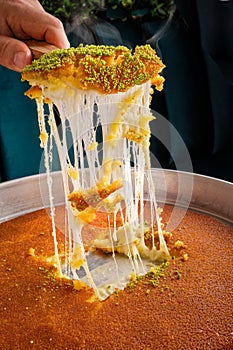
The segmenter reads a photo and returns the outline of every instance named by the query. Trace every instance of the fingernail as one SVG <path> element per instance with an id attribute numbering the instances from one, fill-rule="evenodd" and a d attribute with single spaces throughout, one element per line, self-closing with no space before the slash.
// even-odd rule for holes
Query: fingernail
<path id="1" fill-rule="evenodd" d="M 28 64 L 30 64 L 30 53 L 24 52 L 17 52 L 14 57 L 14 63 L 17 68 L 22 69 Z"/>

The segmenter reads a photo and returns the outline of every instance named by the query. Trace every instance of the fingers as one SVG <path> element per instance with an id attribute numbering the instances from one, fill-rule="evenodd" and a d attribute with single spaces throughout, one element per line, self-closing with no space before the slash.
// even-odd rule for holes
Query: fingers
<path id="1" fill-rule="evenodd" d="M 47 29 L 45 31 L 43 34 L 43 38 L 45 39 L 45 41 L 60 48 L 69 48 L 70 44 L 65 33 L 63 25 L 61 21 L 54 17 L 48 14 L 47 13 L 49 23 L 43 27 Z M 42 31 L 43 32 L 43 28 Z"/>
<path id="2" fill-rule="evenodd" d="M 26 39 L 33 39 L 42 40 L 47 42 L 60 48 L 69 48 L 70 45 L 65 32 L 62 22 L 57 18 L 47 13 L 42 9 L 30 9 L 32 8 L 22 9 L 20 8 L 21 15 L 20 16 L 20 21 L 12 20 L 13 23 L 10 29 L 17 38 Z"/>
<path id="3" fill-rule="evenodd" d="M 4 36 L 0 36 L 0 65 L 2 65 L 12 70 L 19 72 L 21 72 L 23 68 L 27 65 L 31 63 L 32 59 L 32 55 L 30 49 L 22 42 L 16 39 Z"/>
<path id="4" fill-rule="evenodd" d="M 17 33 L 23 33 L 24 37 L 27 36 L 27 39 L 35 39 L 45 41 L 50 44 L 54 45 L 60 48 L 69 48 L 70 46 L 69 42 L 65 33 L 64 28 L 62 22 L 58 19 L 47 13 L 43 11 L 42 12 L 38 12 L 30 12 L 27 17 L 21 17 L 20 24 L 20 28 L 14 28 L 13 33 L 18 37 Z"/>
<path id="5" fill-rule="evenodd" d="M 1 8 L 0 19 L 0 64 L 6 67 L 19 72 L 28 64 L 30 64 L 32 59 L 32 55 L 29 48 L 21 40 L 33 39 L 45 41 L 59 48 L 69 48 L 70 46 L 61 21 L 53 16 L 45 12 L 37 0 L 0 1 Z"/>

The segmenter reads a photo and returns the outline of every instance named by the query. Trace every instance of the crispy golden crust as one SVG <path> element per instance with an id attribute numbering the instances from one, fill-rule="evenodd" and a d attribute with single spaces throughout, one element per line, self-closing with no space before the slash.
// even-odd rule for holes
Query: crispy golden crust
<path id="1" fill-rule="evenodd" d="M 32 64 L 23 70 L 22 75 L 22 80 L 28 80 L 31 85 L 46 86 L 52 85 L 55 86 L 66 86 L 66 85 L 85 90 L 96 90 L 101 93 L 108 94 L 126 91 L 132 86 L 139 85 L 149 80 L 158 90 L 162 90 L 164 79 L 159 74 L 165 66 L 156 54 L 154 50 L 148 45 L 142 46 L 136 46 L 134 54 L 130 50 L 123 46 L 114 47 L 110 46 L 81 45 L 75 48 L 55 50 L 48 54 L 44 55 L 39 60 L 34 60 Z M 28 97 L 35 98 L 34 93 Z"/>
<path id="2" fill-rule="evenodd" d="M 93 188 L 88 191 L 84 192 L 85 191 L 73 191 L 73 192 L 69 194 L 68 199 L 72 204 L 73 207 L 80 211 L 84 211 L 87 207 L 92 206 L 90 207 L 95 207 L 104 199 L 108 197 L 108 196 L 122 187 L 122 185 L 121 181 L 117 180 L 115 180 L 112 184 L 108 185 L 98 184 L 96 188 Z"/>

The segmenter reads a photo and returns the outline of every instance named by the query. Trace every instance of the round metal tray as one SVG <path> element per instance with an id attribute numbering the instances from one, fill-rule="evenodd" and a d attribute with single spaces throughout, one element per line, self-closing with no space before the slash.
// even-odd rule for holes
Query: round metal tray
<path id="1" fill-rule="evenodd" d="M 152 174 L 157 201 L 160 203 L 165 203 L 188 209 L 193 209 L 209 215 L 213 215 L 233 224 L 233 183 L 228 182 L 217 179 L 196 174 L 178 171 L 159 169 L 152 169 Z M 49 207 L 49 197 L 47 187 L 47 179 L 46 174 L 41 174 L 5 182 L 0 184 L 0 222 L 6 221 L 18 216 L 43 208 Z M 61 176 L 61 172 L 55 172 L 52 174 L 53 184 L 54 205 L 59 205 L 64 203 L 64 197 Z M 177 214 L 170 218 L 170 229 L 178 225 L 178 221 L 182 218 L 177 218 Z M 148 191 L 145 184 L 145 198 Z"/>

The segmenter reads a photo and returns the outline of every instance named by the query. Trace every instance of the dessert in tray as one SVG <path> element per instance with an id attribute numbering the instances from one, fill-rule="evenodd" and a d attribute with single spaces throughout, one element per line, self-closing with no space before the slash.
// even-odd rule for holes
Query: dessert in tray
<path id="1" fill-rule="evenodd" d="M 93 290 L 84 288 L 81 284 L 68 279 L 55 278 L 57 270 L 46 258 L 54 255 L 51 219 L 45 210 L 30 213 L 0 224 L 0 240 L 1 244 L 0 259 L 1 286 L 0 291 L 0 319 L 1 327 L 0 348 L 5 350 L 44 349 L 86 349 L 137 349 L 144 350 L 156 348 L 160 350 L 206 349 L 210 350 L 221 349 L 231 349 L 233 345 L 232 326 L 232 290 L 233 280 L 232 273 L 233 227 L 214 218 L 188 210 L 179 226 L 174 230 L 168 247 L 175 246 L 182 258 L 172 259 L 153 269 L 146 275 L 137 279 L 133 278 L 124 290 L 117 290 L 104 301 L 93 300 Z M 173 207 L 165 205 L 163 213 L 164 222 L 168 221 Z M 64 234 L 58 231 L 57 236 L 60 251 L 64 248 Z M 56 215 L 63 216 L 63 208 L 59 208 Z M 187 256 L 186 262 L 182 257 L 186 252 Z"/>

